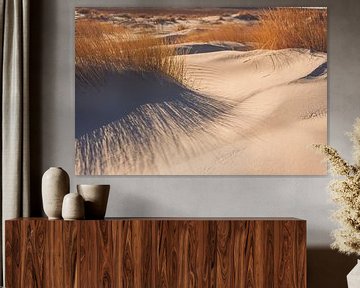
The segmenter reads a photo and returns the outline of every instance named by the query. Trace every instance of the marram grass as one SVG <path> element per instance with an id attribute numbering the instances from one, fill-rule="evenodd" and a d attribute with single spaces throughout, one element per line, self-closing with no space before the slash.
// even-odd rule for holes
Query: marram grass
<path id="1" fill-rule="evenodd" d="M 76 76 L 87 82 L 91 82 L 101 79 L 104 74 L 108 71 L 114 71 L 121 72 L 127 70 L 141 72 L 154 72 L 165 75 L 183 84 L 185 77 L 184 60 L 177 56 L 176 48 L 168 43 L 166 39 L 153 36 L 152 34 L 145 30 L 140 33 L 132 33 L 126 28 L 122 26 L 110 23 L 93 20 L 78 20 L 76 23 L 76 40 L 75 44 L 76 56 Z"/>
<path id="2" fill-rule="evenodd" d="M 327 52 L 327 11 L 324 9 L 311 9 L 275 8 L 270 9 L 264 9 L 259 15 L 259 21 L 249 25 L 238 23 L 231 23 L 218 25 L 212 29 L 206 29 L 202 32 L 193 33 L 184 38 L 182 42 L 218 42 L 227 41 L 243 43 L 247 43 L 252 47 L 256 49 L 267 49 L 274 50 L 290 48 L 302 48 L 322 52 Z"/>

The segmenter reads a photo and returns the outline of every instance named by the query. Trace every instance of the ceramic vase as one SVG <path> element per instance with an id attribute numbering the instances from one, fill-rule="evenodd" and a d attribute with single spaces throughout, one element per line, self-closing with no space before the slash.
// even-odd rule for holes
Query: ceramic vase
<path id="1" fill-rule="evenodd" d="M 110 185 L 96 185 L 80 184 L 82 185 L 77 185 L 77 189 L 78 193 L 82 196 L 85 202 L 85 219 L 102 219 L 105 217 L 110 188 Z"/>
<path id="2" fill-rule="evenodd" d="M 347 278 L 348 288 L 359 288 L 360 286 L 360 259 L 359 261 L 358 259 L 357 264 L 350 272 L 347 276 Z"/>
<path id="3" fill-rule="evenodd" d="M 69 193 L 69 177 L 65 170 L 59 167 L 51 167 L 43 174 L 42 181 L 42 192 L 43 208 L 45 213 L 49 219 L 61 219 L 62 205 L 63 199 L 65 195 Z"/>
<path id="4" fill-rule="evenodd" d="M 64 196 L 62 207 L 62 216 L 64 220 L 78 220 L 83 219 L 85 215 L 84 206 L 84 201 L 81 195 L 75 192 L 76 193 L 70 193 Z"/>

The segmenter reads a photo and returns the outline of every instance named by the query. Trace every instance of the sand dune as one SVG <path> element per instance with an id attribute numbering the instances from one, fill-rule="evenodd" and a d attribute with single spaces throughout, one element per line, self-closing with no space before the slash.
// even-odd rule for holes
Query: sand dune
<path id="1" fill-rule="evenodd" d="M 210 174 L 268 174 L 326 174 L 325 166 L 309 147 L 311 143 L 326 143 L 327 109 L 326 93 L 327 87 L 326 76 L 327 56 L 323 53 L 312 53 L 308 50 L 286 49 L 287 50 L 238 52 L 228 51 L 186 56 L 189 72 L 199 92 L 216 97 L 220 96 L 238 103 L 232 112 L 235 117 L 231 119 L 231 131 L 218 130 L 224 132 L 218 136 L 229 142 L 189 163 L 175 167 L 178 173 L 186 173 L 191 167 L 195 173 Z"/>
<path id="2" fill-rule="evenodd" d="M 123 174 L 207 174 L 211 175 L 268 174 L 325 174 L 326 167 L 308 146 L 312 143 L 326 143 L 327 107 L 326 100 L 327 54 L 315 53 L 302 49 L 236 51 L 224 45 L 218 50 L 192 43 L 183 46 L 200 52 L 179 56 L 185 58 L 188 82 L 186 86 L 175 83 L 171 80 L 152 75 L 127 72 L 122 75 L 108 75 L 103 85 L 96 89 L 79 85 L 76 90 L 77 107 L 84 111 L 76 110 L 77 119 L 76 170 L 86 174 L 118 175 Z M 107 93 L 101 93 L 101 89 L 105 89 Z M 142 84 L 139 88 L 139 76 Z M 131 96 L 134 101 L 127 101 Z"/>

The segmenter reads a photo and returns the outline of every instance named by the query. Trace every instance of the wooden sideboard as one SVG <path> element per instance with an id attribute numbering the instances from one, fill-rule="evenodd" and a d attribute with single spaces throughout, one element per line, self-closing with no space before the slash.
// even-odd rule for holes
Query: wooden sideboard
<path id="1" fill-rule="evenodd" d="M 306 221 L 290 218 L 259 218 L 255 219 L 239 218 L 121 218 L 101 220 L 87 220 L 77 221 L 49 220 L 42 218 L 23 218 L 5 221 L 6 236 L 6 287 L 43 287 L 47 288 L 80 287 L 90 288 L 111 287 L 130 287 L 134 288 L 151 287 L 220 287 L 253 288 L 268 287 L 301 288 L 306 287 Z"/>

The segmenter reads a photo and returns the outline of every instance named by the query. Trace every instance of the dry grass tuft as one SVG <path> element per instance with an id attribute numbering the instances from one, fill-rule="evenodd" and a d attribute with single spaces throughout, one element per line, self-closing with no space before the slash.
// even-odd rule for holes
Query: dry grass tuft
<path id="1" fill-rule="evenodd" d="M 155 37 L 145 31 L 142 33 L 132 33 L 124 27 L 110 23 L 102 22 L 91 20 L 78 20 L 76 23 L 76 41 L 75 45 L 76 53 L 76 76 L 87 81 L 95 81 L 102 77 L 106 71 L 120 71 L 128 70 L 142 72 L 156 72 L 172 78 L 182 83 L 185 77 L 184 62 L 180 57 L 176 57 L 177 53 L 174 47 L 170 45 L 162 38 Z"/>
<path id="2" fill-rule="evenodd" d="M 249 43 L 253 48 L 268 49 L 302 48 L 325 52 L 327 51 L 327 11 L 322 9 L 305 9 L 280 8 L 276 9 L 268 9 L 259 14 L 260 19 L 257 24 L 247 25 L 236 23 L 223 24 L 200 33 L 191 34 L 182 41 L 193 42 L 205 42 L 228 41 L 244 43 Z"/>
<path id="3" fill-rule="evenodd" d="M 303 48 L 325 52 L 327 51 L 327 11 L 322 9 L 302 9 L 281 8 L 277 9 L 272 9 L 265 11 L 261 18 L 259 26 L 253 26 L 253 32 L 254 42 L 258 43 L 258 48 L 273 49 L 296 48 Z"/>

